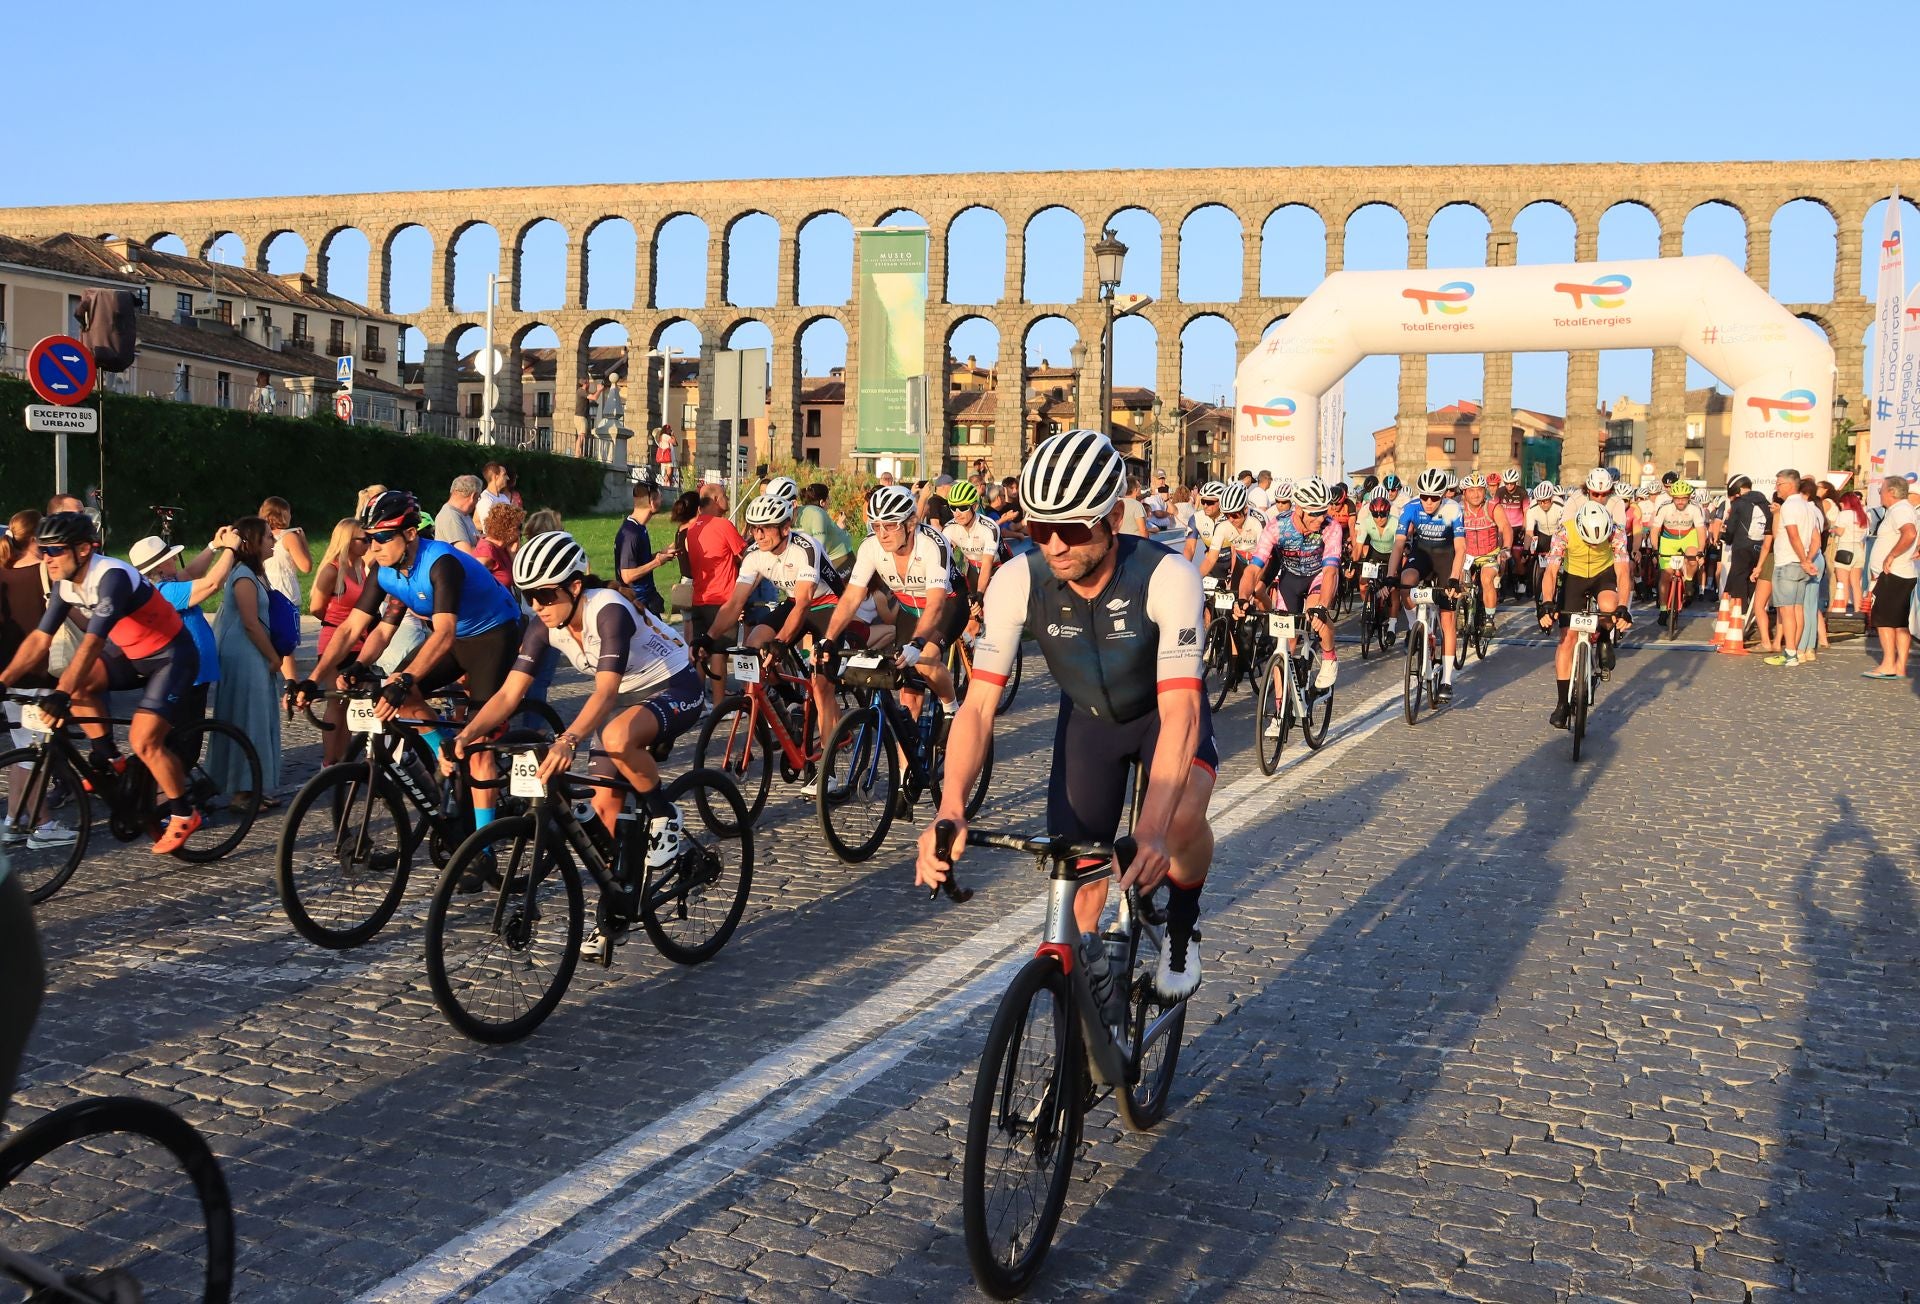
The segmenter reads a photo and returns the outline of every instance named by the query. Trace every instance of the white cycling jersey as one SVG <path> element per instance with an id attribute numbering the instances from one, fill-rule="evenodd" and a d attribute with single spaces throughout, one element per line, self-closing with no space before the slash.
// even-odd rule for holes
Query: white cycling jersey
<path id="1" fill-rule="evenodd" d="M 907 609 L 917 612 L 925 608 L 932 592 L 951 590 L 949 572 L 951 557 L 949 546 L 942 535 L 924 527 L 914 529 L 912 543 L 904 565 L 883 547 L 876 534 L 863 540 L 856 553 L 848 583 L 853 588 L 866 588 L 877 578 Z"/>
<path id="2" fill-rule="evenodd" d="M 942 532 L 948 543 L 970 562 L 976 564 L 996 558 L 1000 544 L 1000 535 L 996 524 L 976 511 L 973 526 L 962 526 L 956 521 L 947 523 Z"/>

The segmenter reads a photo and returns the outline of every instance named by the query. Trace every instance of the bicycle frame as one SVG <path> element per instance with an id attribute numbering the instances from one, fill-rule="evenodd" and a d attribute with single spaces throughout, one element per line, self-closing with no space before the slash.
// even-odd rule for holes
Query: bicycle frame
<path id="1" fill-rule="evenodd" d="M 755 723 L 765 721 L 787 767 L 797 771 L 819 759 L 820 740 L 814 727 L 814 707 L 809 681 L 779 665 L 774 671 L 781 681 L 796 690 L 802 697 L 802 718 L 798 738 L 791 729 L 786 713 L 768 694 L 765 683 L 760 679 L 743 683 L 741 691 L 749 703 L 745 728 L 746 745 L 750 746 Z M 727 655 L 759 655 L 759 649 L 743 648 L 727 648 Z M 723 755 L 730 758 L 735 739 L 729 737 Z M 805 738 L 811 745 L 811 753 L 799 740 Z"/>
<path id="2" fill-rule="evenodd" d="M 54 758 L 61 759 L 74 777 L 98 783 L 99 777 L 66 729 L 69 725 L 102 724 L 111 731 L 130 722 L 116 717 L 70 715 L 59 730 L 39 736 L 36 758 L 22 792 L 37 794 L 34 803 L 40 815 L 45 815 L 49 766 Z M 136 817 L 151 816 L 158 809 L 155 797 L 157 786 L 138 755 L 127 754 L 125 771 L 111 781 L 90 791 L 104 802 L 110 829 L 121 842 L 131 838 L 121 835 Z M 9 694 L 10 699 L 29 704 L 35 700 L 31 695 Z M 5 817 L 11 821 L 16 813 L 10 809 Z"/>

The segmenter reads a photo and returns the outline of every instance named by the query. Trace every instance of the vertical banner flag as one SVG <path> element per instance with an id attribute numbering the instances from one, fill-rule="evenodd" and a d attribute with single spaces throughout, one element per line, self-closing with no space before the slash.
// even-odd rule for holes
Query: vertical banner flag
<path id="1" fill-rule="evenodd" d="M 863 230 L 859 232 L 858 276 L 859 284 L 857 449 L 862 452 L 918 453 L 921 447 L 910 420 L 910 380 L 925 373 L 925 308 L 927 292 L 928 233 L 924 230 Z"/>
<path id="2" fill-rule="evenodd" d="M 1344 461 L 1344 376 L 1320 401 L 1320 461 L 1319 474 L 1322 480 L 1330 486 L 1341 480 Z"/>
<path id="3" fill-rule="evenodd" d="M 1897 189 L 1886 204 L 1880 248 L 1876 294 L 1875 344 L 1868 398 L 1871 441 L 1867 477 L 1871 489 L 1886 475 L 1905 473 L 1891 469 L 1900 452 L 1895 440 L 1903 356 L 1905 278 L 1902 242 L 1902 208 Z"/>

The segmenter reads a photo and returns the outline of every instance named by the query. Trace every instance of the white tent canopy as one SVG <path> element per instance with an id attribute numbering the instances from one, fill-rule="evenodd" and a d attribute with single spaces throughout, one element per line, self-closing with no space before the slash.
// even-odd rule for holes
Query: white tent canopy
<path id="1" fill-rule="evenodd" d="M 1248 355 L 1238 369 L 1233 465 L 1271 470 L 1278 477 L 1313 475 L 1318 463 L 1320 398 L 1360 360 L 1372 354 L 1520 352 L 1677 346 L 1734 389 L 1728 470 L 1763 478 L 1781 466 L 1825 465 L 1836 367 L 1832 348 L 1723 256 L 1704 255 L 1668 259 L 1455 269 L 1333 273 Z"/>

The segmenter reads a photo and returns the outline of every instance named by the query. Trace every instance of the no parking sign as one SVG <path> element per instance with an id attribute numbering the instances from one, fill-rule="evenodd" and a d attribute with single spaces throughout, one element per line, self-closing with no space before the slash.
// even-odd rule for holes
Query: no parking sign
<path id="1" fill-rule="evenodd" d="M 46 402 L 66 406 L 78 404 L 90 395 L 97 379 L 97 372 L 92 355 L 84 345 L 70 337 L 56 335 L 41 339 L 29 353 L 25 376 L 36 394 Z"/>

